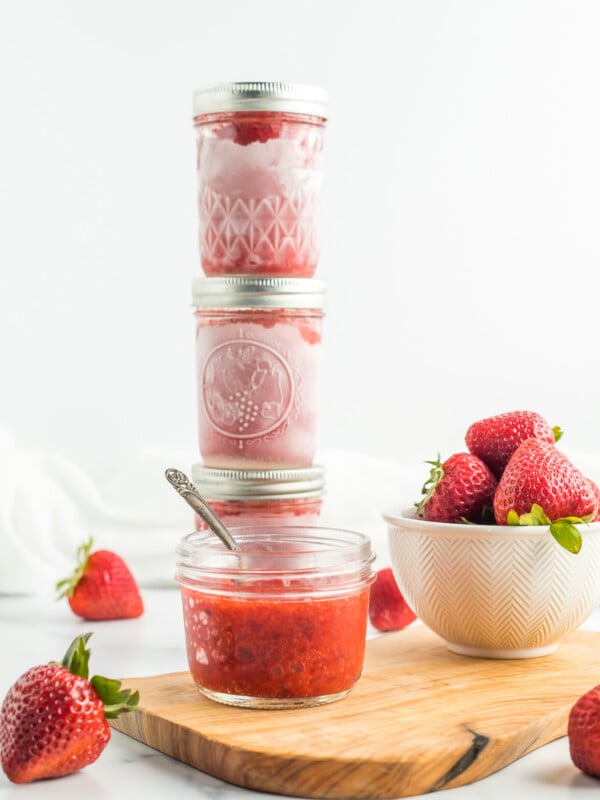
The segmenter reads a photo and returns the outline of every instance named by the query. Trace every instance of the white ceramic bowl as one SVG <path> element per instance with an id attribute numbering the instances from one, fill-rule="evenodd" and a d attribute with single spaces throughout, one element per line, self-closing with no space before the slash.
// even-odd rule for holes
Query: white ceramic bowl
<path id="1" fill-rule="evenodd" d="M 578 554 L 569 553 L 555 541 L 546 525 L 525 527 L 437 523 L 418 520 L 413 507 L 392 508 L 383 514 L 388 526 L 388 542 L 394 574 L 407 603 L 425 624 L 444 639 L 449 650 L 464 655 L 497 658 L 525 658 L 545 655 L 557 649 L 559 641 L 585 621 L 600 602 L 600 522 L 580 526 L 584 544 Z"/>

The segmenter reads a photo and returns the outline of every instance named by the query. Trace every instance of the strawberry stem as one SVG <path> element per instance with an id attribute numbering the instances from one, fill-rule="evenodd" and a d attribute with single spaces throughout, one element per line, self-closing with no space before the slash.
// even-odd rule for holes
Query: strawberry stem
<path id="1" fill-rule="evenodd" d="M 56 584 L 55 589 L 59 593 L 57 599 L 72 596 L 76 586 L 84 574 L 93 544 L 93 539 L 91 536 L 88 541 L 79 546 L 77 553 L 77 565 L 75 570 L 71 576 L 60 581 Z"/>
<path id="2" fill-rule="evenodd" d="M 423 498 L 415 504 L 418 516 L 422 516 L 424 508 L 432 496 L 437 486 L 443 477 L 444 473 L 439 453 L 436 460 L 423 462 L 432 466 L 429 477 L 423 486 L 421 492 Z"/>
<path id="3" fill-rule="evenodd" d="M 560 426 L 555 426 L 551 429 L 553 430 L 555 444 L 557 442 L 562 438 L 563 432 Z"/>
<path id="4" fill-rule="evenodd" d="M 548 525 L 552 535 L 559 544 L 568 551 L 575 554 L 581 550 L 582 544 L 582 536 L 577 524 L 587 524 L 592 519 L 592 514 L 582 518 L 570 516 L 551 521 L 540 506 L 534 503 L 530 512 L 519 515 L 513 508 L 507 513 L 507 525 Z"/>
<path id="5" fill-rule="evenodd" d="M 104 702 L 104 715 L 106 719 L 113 719 L 119 716 L 120 713 L 132 711 L 137 707 L 139 700 L 139 691 L 132 692 L 128 689 L 121 689 L 121 681 L 106 678 L 101 676 L 93 676 L 90 681 Z"/>
<path id="6" fill-rule="evenodd" d="M 89 675 L 89 659 L 91 651 L 85 647 L 87 642 L 93 633 L 89 632 L 75 638 L 69 647 L 62 660 L 61 665 L 74 674 L 87 679 Z"/>
<path id="7" fill-rule="evenodd" d="M 139 692 L 121 688 L 121 681 L 96 675 L 91 678 L 90 682 L 104 703 L 104 715 L 106 719 L 112 719 L 118 717 L 120 713 L 134 710 L 137 706 L 139 701 Z M 85 646 L 93 633 L 89 632 L 75 638 L 69 647 L 61 663 L 63 667 L 72 673 L 87 680 L 89 673 L 89 659 L 91 651 Z"/>
<path id="8" fill-rule="evenodd" d="M 577 527 L 569 519 L 565 518 L 556 521 L 550 524 L 550 532 L 558 543 L 567 550 L 572 553 L 577 553 L 581 550 L 582 542 L 581 534 Z"/>

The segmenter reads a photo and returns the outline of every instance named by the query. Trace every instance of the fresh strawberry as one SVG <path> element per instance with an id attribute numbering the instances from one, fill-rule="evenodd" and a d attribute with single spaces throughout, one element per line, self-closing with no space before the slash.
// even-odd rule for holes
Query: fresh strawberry
<path id="1" fill-rule="evenodd" d="M 41 779 L 59 777 L 76 771 L 94 762 L 100 755 L 110 739 L 111 730 L 107 720 L 136 707 L 140 693 L 122 689 L 118 681 L 95 676 L 88 680 L 89 651 L 86 644 L 91 634 L 87 633 L 72 642 L 61 664 L 55 662 L 33 667 L 23 674 L 7 692 L 0 711 L 0 748 L 2 769 L 13 783 L 24 783 Z"/>
<path id="2" fill-rule="evenodd" d="M 571 709 L 568 721 L 567 733 L 571 758 L 575 766 L 588 775 L 600 778 L 600 686 L 596 686 L 578 699 Z"/>
<path id="3" fill-rule="evenodd" d="M 581 547 L 581 535 L 574 523 L 589 522 L 598 512 L 597 502 L 590 482 L 552 443 L 531 437 L 519 445 L 512 456 L 498 484 L 494 499 L 494 513 L 497 524 L 522 525 L 549 525 L 553 535 L 561 545 L 572 552 L 578 552 Z"/>
<path id="4" fill-rule="evenodd" d="M 70 606 L 74 613 L 87 620 L 104 620 L 139 617 L 144 611 L 143 601 L 137 584 L 131 572 L 121 557 L 111 551 L 103 550 L 92 551 L 93 539 L 91 538 L 77 550 L 78 565 L 72 576 L 57 583 L 56 588 L 60 597 L 67 597 Z"/>
<path id="5" fill-rule="evenodd" d="M 422 489 L 423 498 L 416 505 L 418 515 L 428 521 L 449 522 L 486 522 L 486 513 L 491 511 L 497 480 L 487 465 L 475 455 L 461 452 L 451 455 L 443 464 L 439 460 L 425 462 L 432 466 L 429 478 Z"/>
<path id="6" fill-rule="evenodd" d="M 465 436 L 465 440 L 468 450 L 483 460 L 499 479 L 511 456 L 519 444 L 525 440 L 532 437 L 540 439 L 549 443 L 554 443 L 560 439 L 562 432 L 559 427 L 552 428 L 544 418 L 538 413 L 529 411 L 512 411 L 480 420 L 472 424 L 468 429 Z"/>
<path id="7" fill-rule="evenodd" d="M 400 630 L 406 627 L 416 620 L 416 615 L 407 604 L 398 587 L 391 568 L 387 567 L 378 571 L 374 582 L 371 587 L 369 605 L 369 618 L 372 625 L 379 631 L 389 631 Z"/>

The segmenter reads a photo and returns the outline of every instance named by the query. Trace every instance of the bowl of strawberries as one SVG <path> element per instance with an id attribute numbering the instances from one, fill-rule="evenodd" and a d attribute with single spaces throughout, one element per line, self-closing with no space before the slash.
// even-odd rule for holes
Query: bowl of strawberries
<path id="1" fill-rule="evenodd" d="M 383 515 L 387 523 L 390 557 L 396 581 L 409 606 L 426 625 L 443 638 L 449 650 L 463 655 L 494 658 L 526 658 L 546 655 L 557 649 L 559 641 L 582 624 L 600 602 L 600 491 L 595 482 L 578 469 L 556 445 L 562 433 L 534 411 L 513 411 L 476 421 L 465 433 L 465 450 L 428 463 L 431 470 L 417 502 L 388 509 Z"/>

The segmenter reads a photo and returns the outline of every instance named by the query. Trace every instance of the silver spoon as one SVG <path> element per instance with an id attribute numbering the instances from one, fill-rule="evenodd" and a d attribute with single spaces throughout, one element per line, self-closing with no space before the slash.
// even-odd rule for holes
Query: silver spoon
<path id="1" fill-rule="evenodd" d="M 194 511 L 199 515 L 213 532 L 218 536 L 228 549 L 239 552 L 240 547 L 230 532 L 206 501 L 202 497 L 184 473 L 174 468 L 167 468 L 164 474 L 169 482 Z"/>

